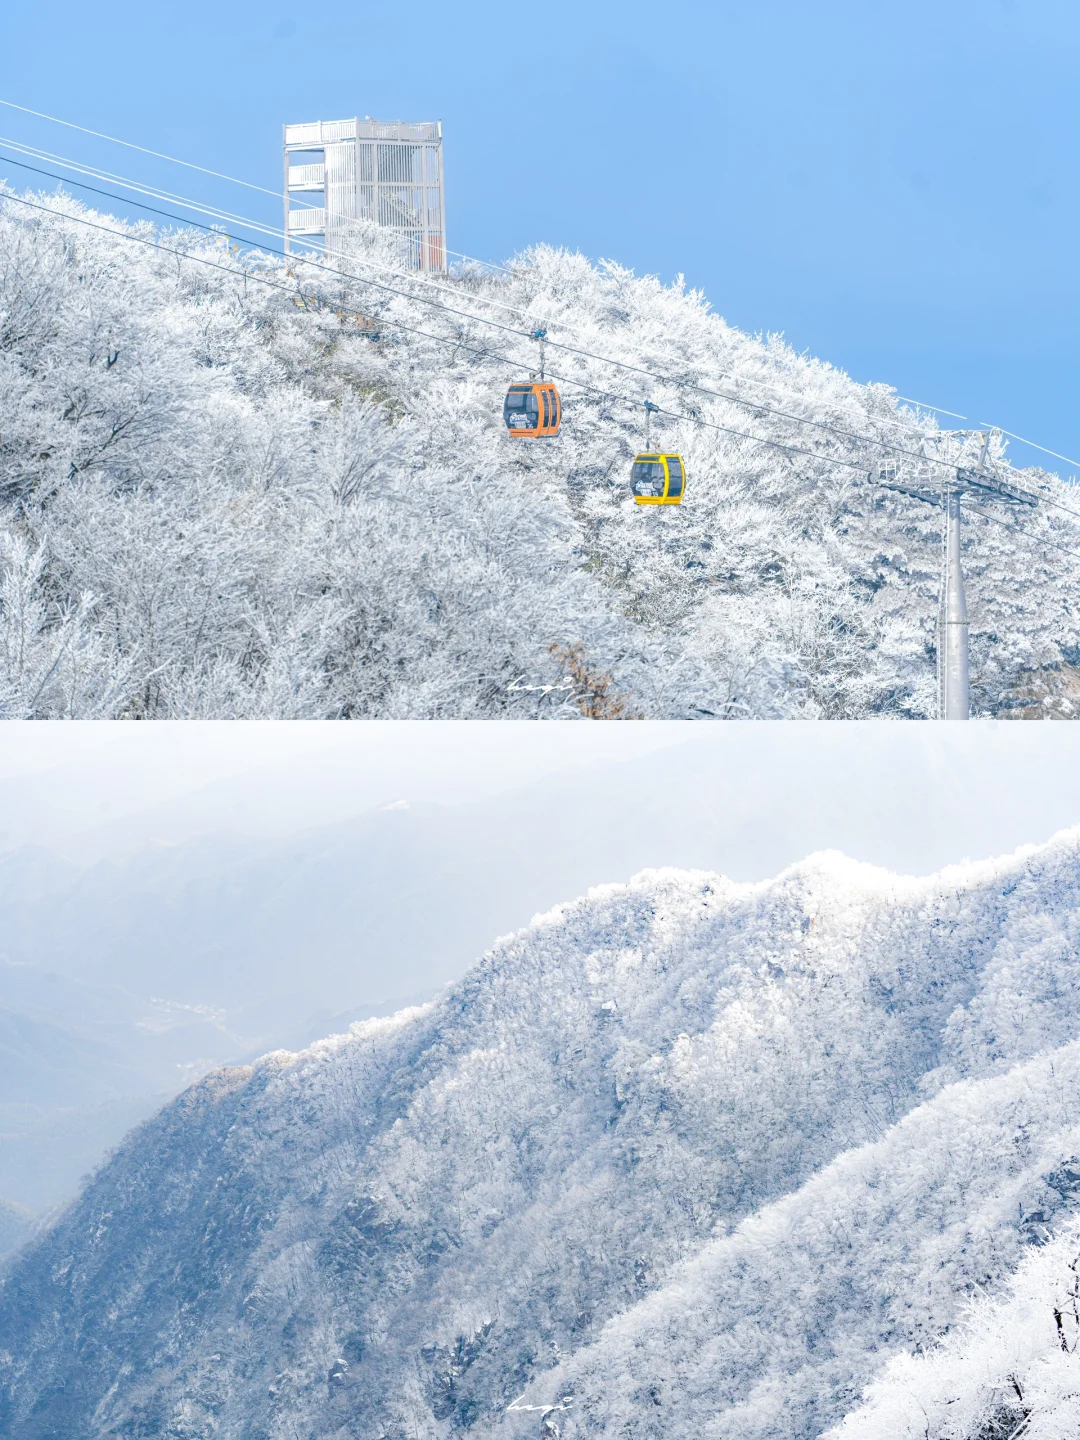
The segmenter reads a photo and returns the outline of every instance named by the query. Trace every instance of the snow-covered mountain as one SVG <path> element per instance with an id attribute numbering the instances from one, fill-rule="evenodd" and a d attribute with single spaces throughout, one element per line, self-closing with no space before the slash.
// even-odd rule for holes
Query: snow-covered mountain
<path id="1" fill-rule="evenodd" d="M 883 386 L 864 386 L 771 338 L 733 330 L 695 293 L 542 247 L 497 272 L 476 267 L 437 283 L 402 275 L 385 235 L 359 233 L 340 273 L 231 253 L 223 238 L 167 237 L 86 212 L 65 197 L 36 198 L 46 210 L 3 204 L 0 227 L 0 714 L 34 716 L 524 717 L 558 715 L 691 717 L 925 715 L 933 713 L 940 518 L 934 509 L 866 480 L 890 447 L 915 453 L 936 427 Z M 1080 627 L 1070 600 L 1080 578 L 1075 516 L 1046 506 L 1027 518 L 967 519 L 975 708 L 1069 713 Z M 550 337 L 548 364 L 563 385 L 564 425 L 557 441 L 511 442 L 500 419 L 503 390 L 538 361 L 529 333 L 542 324 Z M 645 398 L 661 404 L 654 441 L 686 456 L 690 486 L 681 508 L 635 507 L 627 486 Z M 1071 511 L 1070 489 L 1040 470 L 1026 480 Z"/>
<path id="2" fill-rule="evenodd" d="M 1002 1285 L 1028 1252 L 1065 1219 L 1072 1234 L 1080 1191 L 1080 1044 L 1057 1047 L 1001 1077 L 953 1085 L 895 1125 L 880 1142 L 847 1152 L 793 1195 L 764 1208 L 675 1270 L 660 1290 L 611 1322 L 600 1337 L 526 1392 L 532 1402 L 569 1392 L 576 1400 L 564 1434 L 617 1433 L 636 1436 L 703 1434 L 733 1440 L 819 1435 L 841 1417 L 891 1352 L 905 1357 L 886 1397 L 878 1399 L 876 1436 L 924 1436 L 925 1414 L 912 1429 L 896 1427 L 896 1391 L 908 1391 L 900 1408 L 906 1422 L 921 1414 L 910 1354 L 931 1344 L 963 1316 L 973 1296 Z M 865 1434 L 858 1413 L 837 1432 L 847 1440 Z M 934 1436 L 976 1437 L 979 1425 L 931 1431 Z M 1000 1407 L 1010 1413 L 1016 1397 L 1001 1393 Z M 1044 1319 L 1052 1321 L 1052 1305 L 1044 1295 Z"/>
<path id="3" fill-rule="evenodd" d="M 759 726 L 695 727 L 684 744 L 633 762 L 574 768 L 508 793 L 453 806 L 395 803 L 338 823 L 272 839 L 211 832 L 179 843 L 145 843 L 81 866 L 31 846 L 0 857 L 0 1195 L 41 1212 L 72 1197 L 79 1181 L 129 1129 L 210 1067 L 245 1061 L 274 1047 L 300 1048 L 354 1020 L 383 1015 L 462 976 L 494 935 L 511 932 L 564 897 L 662 863 L 720 871 L 736 880 L 760 879 L 821 848 L 836 848 L 893 869 L 926 874 L 956 856 L 1001 853 L 1073 823 L 1080 812 L 1080 788 L 1067 726 L 980 726 L 955 745 L 931 726 L 879 728 L 856 724 L 774 729 L 764 750 Z M 239 793 L 230 782 L 202 795 L 192 814 L 158 810 L 125 821 L 126 832 L 142 838 L 229 815 Z M 261 774 L 250 782 L 269 806 L 277 792 Z M 1008 773 L 1011 797 L 1001 805 L 998 776 Z M 68 772 L 41 787 L 60 795 Z M 31 805 L 38 790 L 24 785 L 18 802 Z M 81 838 L 71 853 L 94 848 Z"/>
<path id="4" fill-rule="evenodd" d="M 814 1436 L 842 1422 L 893 1358 L 933 1344 L 978 1292 L 1006 1298 L 1026 1250 L 1071 1223 L 1080 1181 L 1079 831 L 1040 847 L 916 880 L 822 854 L 763 884 L 736 884 L 706 872 L 652 871 L 558 908 L 501 942 L 437 1001 L 251 1066 L 214 1072 L 133 1133 L 75 1203 L 10 1266 L 0 1292 L 1 1430 L 14 1439 L 146 1434 L 204 1437 L 534 1435 L 541 1423 L 575 1435 Z M 855 1412 L 843 1437 L 862 1434 Z"/>

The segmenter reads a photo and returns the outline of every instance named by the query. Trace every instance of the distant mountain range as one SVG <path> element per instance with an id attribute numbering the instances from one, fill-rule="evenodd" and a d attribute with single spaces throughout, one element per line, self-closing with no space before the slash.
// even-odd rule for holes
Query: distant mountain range
<path id="1" fill-rule="evenodd" d="M 811 1437 L 844 1422 L 844 1440 L 861 1434 L 860 1394 L 878 1379 L 876 1434 L 913 1434 L 888 1396 L 925 1383 L 930 1440 L 983 1440 L 1023 1417 L 1004 1349 L 956 1373 L 965 1429 L 933 1410 L 936 1378 L 915 1364 L 889 1392 L 888 1367 L 958 1327 L 974 1295 L 1008 1306 L 1027 1257 L 1074 1224 L 1080 1184 L 1080 983 L 1080 832 L 1013 856 L 910 879 L 824 854 L 767 881 L 739 884 L 704 871 L 656 870 L 558 907 L 502 941 L 432 1003 L 360 1025 L 304 1050 L 212 1072 L 134 1132 L 76 1201 L 11 1262 L 0 1291 L 1 1431 L 15 1440 L 170 1434 L 272 1440 L 298 1435 L 415 1437 L 565 1435 Z M 1058 1254 L 1042 1273 L 1047 1306 L 1067 1266 Z"/>

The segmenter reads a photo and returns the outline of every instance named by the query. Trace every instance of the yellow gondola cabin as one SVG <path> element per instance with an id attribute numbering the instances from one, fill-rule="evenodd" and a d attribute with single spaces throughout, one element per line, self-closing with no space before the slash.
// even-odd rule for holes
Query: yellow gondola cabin
<path id="1" fill-rule="evenodd" d="M 557 387 L 549 382 L 511 385 L 505 397 L 503 415 L 509 434 L 514 438 L 543 438 L 556 436 L 559 431 L 561 416 L 561 404 Z"/>
<path id="2" fill-rule="evenodd" d="M 680 504 L 685 490 L 685 467 L 681 456 L 677 454 L 641 453 L 634 458 L 631 475 L 631 488 L 636 504 L 643 505 Z"/>

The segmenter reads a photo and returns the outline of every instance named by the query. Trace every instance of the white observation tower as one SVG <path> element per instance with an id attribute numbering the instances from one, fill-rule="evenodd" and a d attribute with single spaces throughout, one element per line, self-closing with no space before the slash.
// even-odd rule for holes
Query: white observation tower
<path id="1" fill-rule="evenodd" d="M 293 240 L 333 251 L 352 221 L 368 220 L 392 230 L 404 240 L 408 256 L 417 270 L 442 272 L 446 269 L 444 196 L 441 123 L 379 122 L 369 118 L 284 126 L 284 196 L 286 251 L 294 249 Z"/>

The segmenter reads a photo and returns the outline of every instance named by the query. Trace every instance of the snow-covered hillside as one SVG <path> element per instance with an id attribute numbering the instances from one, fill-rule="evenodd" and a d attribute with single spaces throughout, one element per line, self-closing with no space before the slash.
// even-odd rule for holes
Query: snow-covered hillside
<path id="1" fill-rule="evenodd" d="M 913 880 L 823 854 L 764 884 L 736 884 L 704 872 L 654 871 L 561 907 L 501 942 L 438 1001 L 287 1054 L 208 1076 L 131 1136 L 74 1205 L 11 1266 L 0 1291 L 1 1429 L 14 1440 L 111 1435 L 252 1436 L 531 1437 L 552 1403 L 563 1434 L 812 1437 L 841 1422 L 892 1357 L 930 1344 L 961 1317 L 972 1294 L 1001 1290 L 1025 1253 L 1070 1220 L 1080 1184 L 1079 832 L 1038 848 Z"/>
<path id="2" fill-rule="evenodd" d="M 387 272 L 398 261 L 379 234 L 358 235 L 343 274 L 238 255 L 207 237 L 155 237 L 191 253 L 187 260 L 78 223 L 123 227 L 59 198 L 44 213 L 8 200 L 0 215 L 0 713 L 17 716 L 808 716 L 932 714 L 940 520 L 934 509 L 865 481 L 880 452 L 852 434 L 913 448 L 934 427 L 879 386 L 867 387 L 771 338 L 751 337 L 728 327 L 697 295 L 569 254 L 538 248 L 498 274 L 476 267 L 432 287 Z M 1039 702 L 1065 709 L 1080 632 L 1070 600 L 1080 579 L 1074 519 L 1044 507 L 1016 533 L 971 515 L 966 530 L 976 708 L 988 713 Z M 527 332 L 542 324 L 557 342 L 673 378 L 669 384 L 552 348 L 547 361 L 563 387 L 564 427 L 557 441 L 511 442 L 501 422 L 502 391 L 537 360 L 533 341 L 479 323 L 481 316 Z M 646 397 L 682 418 L 656 417 L 654 442 L 684 453 L 691 481 L 682 508 L 635 508 L 627 484 Z M 1066 495 L 1056 478 L 1032 472 L 1030 482 Z M 788 445 L 766 449 L 732 430 Z M 432 310 L 424 295 L 461 312 Z"/>
<path id="3" fill-rule="evenodd" d="M 998 1295 L 980 1295 L 967 1306 L 959 1326 L 940 1343 L 918 1355 L 900 1354 L 889 1365 L 882 1379 L 870 1387 L 868 1399 L 828 1436 L 828 1440 L 952 1440 L 956 1437 L 1014 1437 L 1019 1440 L 1062 1440 L 1080 1433 L 1080 1391 L 1077 1380 L 1080 1333 L 1080 1222 L 1073 1217 L 1063 1223 L 1056 1238 L 1027 1256 Z M 1070 1167 L 1069 1184 L 1077 1185 L 1080 1163 Z"/>
<path id="4" fill-rule="evenodd" d="M 1080 1194 L 1080 1044 L 1059 1047 L 999 1078 L 954 1085 L 898 1123 L 881 1141 L 846 1153 L 793 1195 L 745 1220 L 730 1237 L 715 1240 L 673 1273 L 659 1292 L 611 1322 L 598 1340 L 526 1392 L 532 1403 L 567 1392 L 576 1400 L 563 1432 L 569 1437 L 597 1433 L 657 1437 L 684 1434 L 739 1440 L 819 1435 L 851 1405 L 891 1351 L 911 1355 L 957 1322 L 973 1295 L 1000 1285 L 1027 1252 L 1075 1210 Z M 900 1409 L 906 1422 L 920 1414 L 919 1368 L 907 1360 L 878 1404 L 877 1437 L 924 1437 L 924 1415 L 910 1431 L 896 1426 L 896 1394 L 908 1390 Z M 863 1436 L 863 1418 L 855 1416 L 839 1431 L 844 1440 Z M 930 1433 L 974 1440 L 979 1425 Z M 1080 1361 L 1072 1361 L 1072 1385 L 1076 1386 Z"/>
<path id="5" fill-rule="evenodd" d="M 202 790 L 197 805 L 158 809 L 106 826 L 107 841 L 144 839 L 91 864 L 95 835 L 76 834 L 69 845 L 79 864 L 31 846 L 0 856 L 0 1196 L 42 1212 L 73 1197 L 79 1182 L 133 1126 L 214 1065 L 244 1062 L 272 1048 L 300 1048 L 351 1021 L 389 1013 L 462 976 L 490 941 L 568 896 L 661 863 L 720 871 L 739 880 L 761 879 L 820 849 L 834 848 L 898 870 L 926 874 L 959 854 L 1004 853 L 1031 837 L 1051 834 L 1080 816 L 1080 787 L 1068 726 L 887 727 L 856 723 L 809 727 L 694 726 L 684 744 L 630 763 L 575 768 L 501 795 L 454 806 L 393 803 L 342 822 L 268 840 L 220 832 L 254 795 L 265 813 L 288 814 L 288 797 L 268 773 Z M 0 815 L 16 825 L 19 808 L 91 813 L 117 771 L 95 763 L 89 801 L 64 769 L 45 782 L 0 782 Z M 349 772 L 337 758 L 321 780 L 295 779 L 347 796 Z M 408 779 L 375 763 L 387 796 Z M 169 844 L 170 835 L 203 825 L 212 833 Z M 1000 804 L 1001 774 L 1009 775 L 1010 801 Z M 568 739 L 595 733 L 575 726 Z"/>

